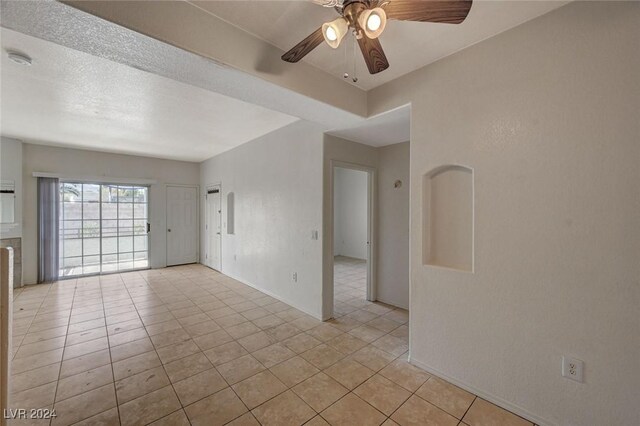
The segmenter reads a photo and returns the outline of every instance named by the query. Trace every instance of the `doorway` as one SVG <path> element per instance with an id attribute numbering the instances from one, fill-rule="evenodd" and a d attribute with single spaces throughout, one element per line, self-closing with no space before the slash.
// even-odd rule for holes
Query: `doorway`
<path id="1" fill-rule="evenodd" d="M 373 293 L 372 276 L 372 200 L 373 170 L 353 165 L 342 164 L 333 166 L 333 252 L 334 284 L 334 316 L 340 316 L 352 311 L 355 306 L 359 308 L 376 299 Z"/>
<path id="2" fill-rule="evenodd" d="M 221 185 L 212 185 L 207 188 L 206 201 L 206 234 L 207 242 L 205 260 L 205 264 L 215 270 L 221 272 L 222 233 L 221 194 Z"/>
<path id="3" fill-rule="evenodd" d="M 149 188 L 145 186 L 120 184 L 90 183 L 64 181 L 59 184 L 60 195 L 59 244 L 59 277 L 70 277 L 127 271 L 137 269 L 149 268 L 148 238 L 149 230 Z"/>
<path id="4" fill-rule="evenodd" d="M 183 264 L 194 263 L 198 262 L 198 188 L 194 186 L 167 185 L 167 266 L 171 266 Z"/>

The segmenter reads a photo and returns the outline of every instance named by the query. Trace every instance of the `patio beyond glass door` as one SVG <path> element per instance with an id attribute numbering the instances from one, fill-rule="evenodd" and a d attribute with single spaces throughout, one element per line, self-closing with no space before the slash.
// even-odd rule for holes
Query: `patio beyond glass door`
<path id="1" fill-rule="evenodd" d="M 106 273 L 148 268 L 148 187 L 131 185 L 96 184 L 69 182 L 60 182 L 60 277 L 66 277 Z"/>

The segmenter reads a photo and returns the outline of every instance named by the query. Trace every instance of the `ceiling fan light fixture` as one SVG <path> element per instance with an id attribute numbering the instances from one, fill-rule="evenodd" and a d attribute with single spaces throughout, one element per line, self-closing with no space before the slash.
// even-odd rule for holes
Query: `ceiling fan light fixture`
<path id="1" fill-rule="evenodd" d="M 361 12 L 358 18 L 359 25 L 369 39 L 374 39 L 380 36 L 386 27 L 387 18 L 384 9 L 377 7 L 372 9 L 367 9 Z"/>
<path id="2" fill-rule="evenodd" d="M 335 49 L 339 46 L 341 41 L 347 33 L 348 29 L 348 23 L 346 19 L 341 17 L 333 21 L 326 23 L 322 25 L 322 33 L 327 44 L 331 47 Z"/>

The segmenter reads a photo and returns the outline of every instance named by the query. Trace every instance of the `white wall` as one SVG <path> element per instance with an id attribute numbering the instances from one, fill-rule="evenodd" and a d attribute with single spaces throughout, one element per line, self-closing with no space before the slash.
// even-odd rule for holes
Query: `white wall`
<path id="1" fill-rule="evenodd" d="M 366 259 L 368 249 L 367 245 L 368 229 L 367 223 L 368 209 L 368 176 L 367 172 L 343 168 L 334 168 L 334 256 L 340 255 L 360 259 Z"/>
<path id="2" fill-rule="evenodd" d="M 290 125 L 201 163 L 200 183 L 203 198 L 207 185 L 221 183 L 223 221 L 222 272 L 238 280 L 254 287 L 316 317 L 321 317 L 322 272 L 321 261 L 322 236 L 317 240 L 312 240 L 312 231 L 322 229 L 322 127 L 307 122 L 299 121 Z M 234 193 L 235 229 L 234 235 L 227 234 L 227 195 L 230 191 Z M 202 220 L 201 243 L 203 253 L 206 245 L 206 231 Z M 297 272 L 297 284 L 292 281 L 292 272 Z"/>
<path id="3" fill-rule="evenodd" d="M 15 219 L 15 223 L 11 224 L 0 224 L 0 238 L 16 238 L 22 236 L 22 146 L 22 142 L 18 140 L 4 137 L 0 137 L 0 179 L 5 180 L 10 180 L 15 182 L 15 207 L 14 211 Z"/>
<path id="4" fill-rule="evenodd" d="M 61 173 L 67 176 L 86 177 L 101 176 L 113 178 L 146 179 L 156 180 L 156 184 L 151 185 L 149 193 L 149 216 L 152 230 L 149 235 L 150 263 L 152 268 L 166 267 L 166 184 L 198 185 L 199 163 L 194 163 L 72 149 L 43 146 L 24 143 L 23 148 L 24 219 L 23 240 L 23 279 L 25 284 L 34 284 L 37 280 L 37 178 L 33 178 L 33 172 Z"/>
<path id="5" fill-rule="evenodd" d="M 378 271 L 377 300 L 403 308 L 409 308 L 409 214 L 410 184 L 409 180 L 410 142 L 405 142 L 379 148 L 378 200 Z M 399 180 L 403 183 L 398 189 L 393 185 Z"/>
<path id="6" fill-rule="evenodd" d="M 411 193 L 419 195 L 423 173 L 443 164 L 461 164 L 475 169 L 475 273 L 458 272 L 422 265 L 421 196 L 411 198 L 411 288 L 410 329 L 411 361 L 543 424 L 576 425 L 639 425 L 640 341 L 640 160 L 640 2 L 575 2 L 369 92 L 371 114 L 412 102 Z M 574 356 L 585 361 L 585 384 L 561 378 L 561 355 Z"/>

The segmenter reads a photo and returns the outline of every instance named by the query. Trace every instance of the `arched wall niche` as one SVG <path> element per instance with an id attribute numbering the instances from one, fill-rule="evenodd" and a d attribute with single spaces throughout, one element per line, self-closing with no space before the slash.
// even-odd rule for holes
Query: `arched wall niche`
<path id="1" fill-rule="evenodd" d="M 423 265 L 441 267 L 467 272 L 474 272 L 474 260 L 473 256 L 474 246 L 473 230 L 474 226 L 474 196 L 473 169 L 459 165 L 444 165 L 435 168 L 423 175 L 422 186 L 423 208 L 422 213 L 423 225 L 422 229 L 423 245 Z"/>

